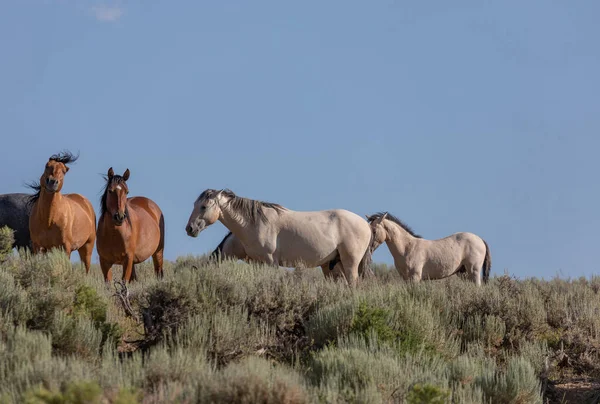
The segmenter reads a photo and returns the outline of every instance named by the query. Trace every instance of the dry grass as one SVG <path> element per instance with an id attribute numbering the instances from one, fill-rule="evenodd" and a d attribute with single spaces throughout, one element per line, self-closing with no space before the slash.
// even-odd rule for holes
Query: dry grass
<path id="1" fill-rule="evenodd" d="M 322 278 L 318 270 L 296 272 L 234 262 L 210 263 L 203 257 L 184 257 L 166 265 L 164 280 L 156 280 L 149 263 L 138 268 L 140 281 L 130 286 L 128 298 L 134 317 L 127 314 L 112 285 L 106 286 L 97 267 L 86 277 L 79 263 L 72 265 L 61 252 L 53 252 L 44 257 L 9 255 L 0 265 L 0 402 L 63 403 L 81 402 L 126 403 L 192 402 L 305 403 L 309 402 L 510 403 L 561 402 L 556 384 L 574 378 L 584 378 L 591 387 L 600 376 L 600 278 L 542 281 L 534 279 L 519 281 L 506 277 L 494 278 L 480 289 L 458 279 L 407 285 L 384 266 L 376 267 L 377 278 L 365 281 L 354 290 Z M 590 390 L 588 397 L 599 396 Z"/>

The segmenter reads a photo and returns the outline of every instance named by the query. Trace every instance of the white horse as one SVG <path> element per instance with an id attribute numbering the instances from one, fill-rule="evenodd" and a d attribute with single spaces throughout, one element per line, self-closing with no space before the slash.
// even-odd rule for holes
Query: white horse
<path id="1" fill-rule="evenodd" d="M 248 259 L 286 267 L 304 267 L 327 266 L 333 269 L 338 259 L 341 263 L 344 277 L 351 286 L 355 285 L 360 273 L 367 273 L 370 268 L 371 254 L 370 248 L 372 233 L 368 223 L 354 213 L 342 209 L 334 210 L 307 212 L 293 211 L 276 204 L 239 197 L 229 190 L 218 190 L 206 189 L 196 200 L 186 228 L 188 236 L 196 237 L 204 229 L 219 220 L 237 237 L 243 246 Z"/>
<path id="2" fill-rule="evenodd" d="M 373 231 L 373 239 L 371 250 L 373 251 L 385 241 L 394 259 L 396 269 L 404 279 L 418 282 L 423 279 L 441 279 L 456 274 L 465 274 L 468 279 L 480 286 L 482 277 L 484 282 L 488 281 L 491 268 L 491 258 L 488 245 L 483 239 L 472 233 L 463 232 L 454 234 L 439 240 L 427 240 L 416 234 L 404 223 L 392 215 L 387 213 L 377 213 L 366 217 Z"/>
<path id="3" fill-rule="evenodd" d="M 250 262 L 250 260 L 241 241 L 230 231 L 210 255 L 210 258 L 215 259 L 232 259 Z M 320 266 L 322 270 L 324 277 L 335 279 L 343 278 L 343 270 L 338 256 L 334 260 Z M 367 276 L 373 274 L 371 270 L 366 273 Z M 359 272 L 362 277 L 366 274 L 360 273 Z"/>

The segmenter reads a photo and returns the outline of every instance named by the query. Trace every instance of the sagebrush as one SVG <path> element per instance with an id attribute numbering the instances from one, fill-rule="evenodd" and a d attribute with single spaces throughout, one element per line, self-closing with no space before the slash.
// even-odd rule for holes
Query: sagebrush
<path id="1" fill-rule="evenodd" d="M 202 257 L 184 257 L 165 265 L 165 278 L 157 281 L 148 263 L 138 267 L 139 281 L 130 285 L 127 296 L 117 294 L 114 285 L 105 285 L 99 268 L 94 265 L 88 277 L 79 263 L 72 264 L 62 252 L 56 250 L 44 256 L 8 254 L 0 266 L 0 402 L 60 403 L 89 402 L 131 403 L 187 402 L 308 403 L 312 402 L 501 403 L 542 403 L 549 381 L 570 374 L 600 377 L 600 279 L 555 280 L 516 280 L 506 276 L 494 278 L 481 288 L 459 279 L 406 284 L 384 266 L 375 267 L 376 277 L 362 282 L 355 290 L 323 278 L 318 270 L 288 271 L 277 268 L 228 261 L 217 263 Z"/>

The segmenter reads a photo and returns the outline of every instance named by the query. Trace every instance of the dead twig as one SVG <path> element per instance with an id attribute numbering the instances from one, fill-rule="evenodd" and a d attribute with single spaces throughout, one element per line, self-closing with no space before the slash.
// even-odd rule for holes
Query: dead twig
<path id="1" fill-rule="evenodd" d="M 129 301 L 129 291 L 126 284 L 120 281 L 114 281 L 115 292 L 114 296 L 115 296 L 119 299 L 123 307 L 124 311 L 126 315 L 132 318 L 139 323 L 140 321 L 138 317 L 135 313 Z"/>

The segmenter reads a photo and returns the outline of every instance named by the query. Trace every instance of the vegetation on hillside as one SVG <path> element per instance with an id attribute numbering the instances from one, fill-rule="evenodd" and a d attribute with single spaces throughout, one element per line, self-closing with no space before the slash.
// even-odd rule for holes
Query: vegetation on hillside
<path id="1" fill-rule="evenodd" d="M 203 257 L 184 257 L 165 266 L 165 279 L 156 280 L 149 263 L 138 269 L 140 281 L 131 285 L 127 295 L 112 285 L 105 285 L 96 266 L 87 277 L 79 263 L 72 264 L 63 253 L 55 251 L 45 256 L 11 255 L 0 264 L 0 402 L 57 403 L 118 403 L 201 402 L 229 403 L 389 402 L 412 403 L 539 403 L 559 400 L 551 381 L 575 375 L 600 377 L 600 277 L 589 280 L 518 281 L 505 276 L 491 279 L 490 283 L 479 288 L 460 279 L 414 284 L 405 283 L 383 266 L 376 268 L 377 276 L 361 283 L 356 290 L 324 279 L 318 270 L 287 271 L 276 268 L 232 262 L 210 263 Z"/>

